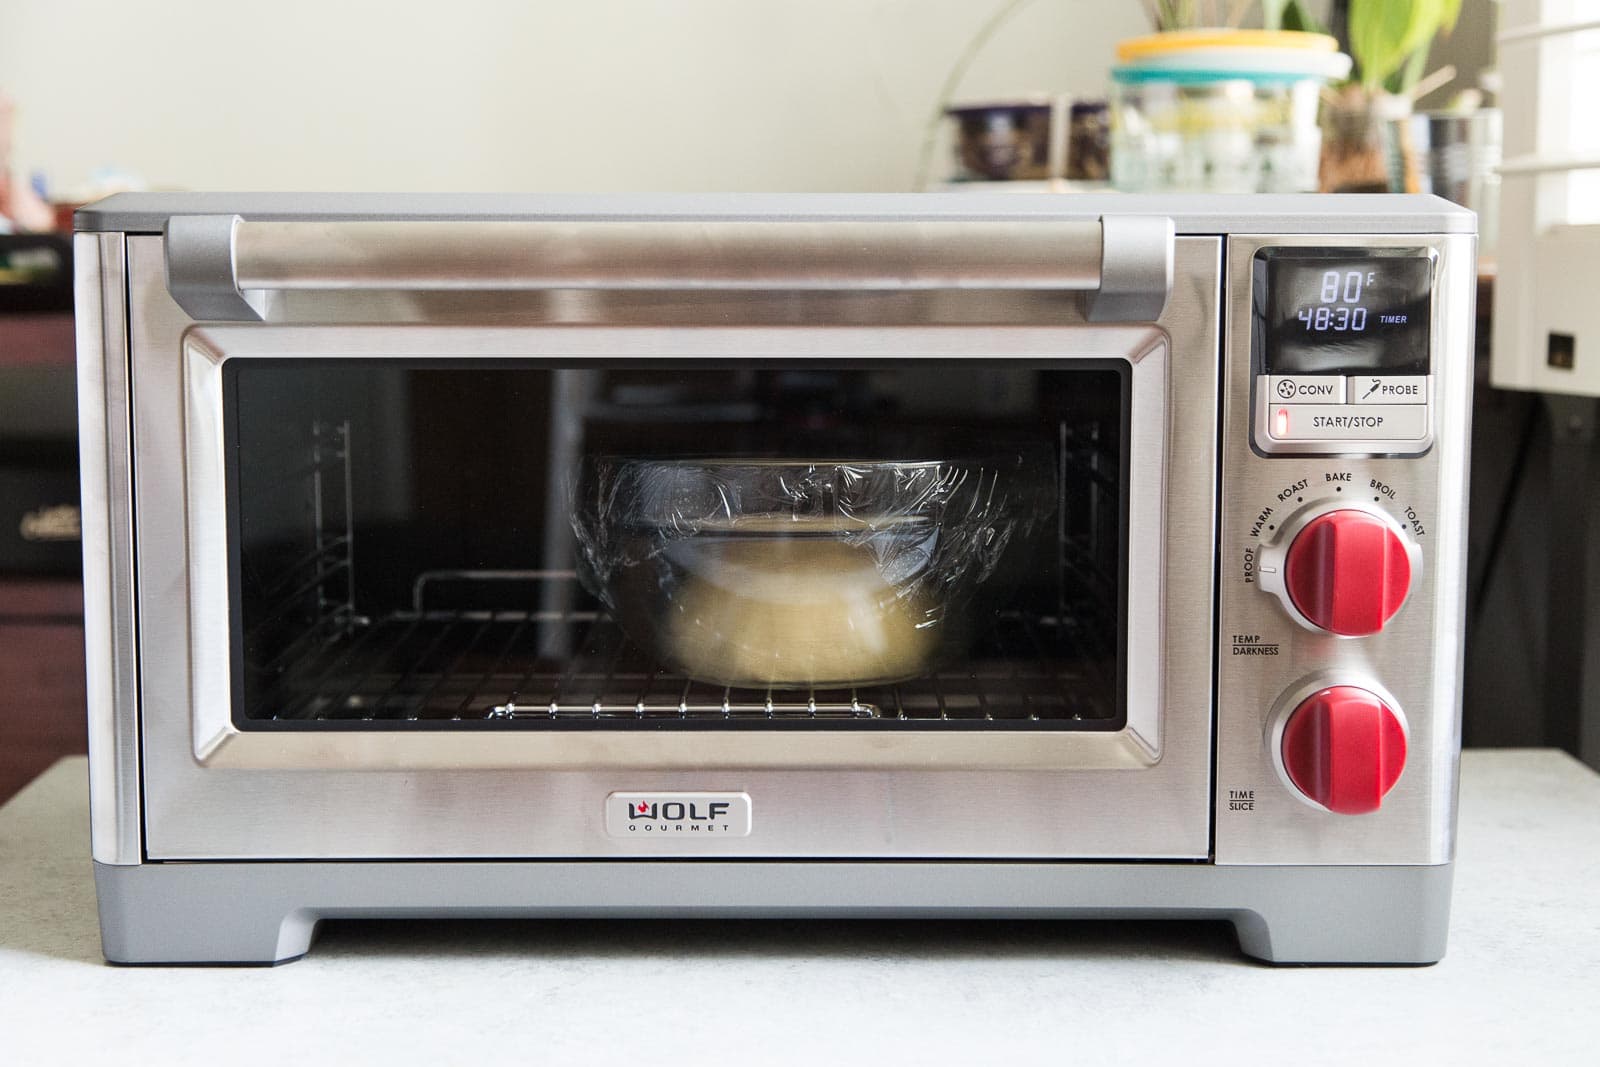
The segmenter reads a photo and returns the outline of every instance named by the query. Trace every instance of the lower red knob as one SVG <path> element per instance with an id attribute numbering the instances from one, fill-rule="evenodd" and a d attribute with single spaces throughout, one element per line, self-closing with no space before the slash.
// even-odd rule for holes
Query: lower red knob
<path id="1" fill-rule="evenodd" d="M 1407 751 L 1406 731 L 1400 716 L 1373 692 L 1354 686 L 1336 685 L 1318 691 L 1300 703 L 1290 714 L 1281 736 L 1281 760 L 1291 782 L 1307 797 L 1334 813 L 1353 815 L 1376 811 L 1401 774 Z"/>

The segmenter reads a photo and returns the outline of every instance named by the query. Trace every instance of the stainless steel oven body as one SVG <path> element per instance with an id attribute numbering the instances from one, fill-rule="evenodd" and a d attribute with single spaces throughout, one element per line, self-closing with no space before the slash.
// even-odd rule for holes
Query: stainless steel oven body
<path id="1" fill-rule="evenodd" d="M 825 914 L 1212 915 L 1234 919 L 1247 952 L 1273 960 L 1427 962 L 1442 953 L 1453 844 L 1473 261 L 1472 217 L 1431 198 L 1014 198 L 1010 197 L 422 198 L 118 196 L 80 215 L 77 254 L 94 846 L 107 956 L 118 961 L 274 961 L 303 953 L 323 916 L 454 914 Z M 1055 501 L 995 629 L 946 671 L 869 693 L 719 692 L 627 653 L 574 584 L 560 474 L 600 441 L 689 435 L 712 447 L 811 402 L 833 435 L 895 420 L 898 447 L 931 448 L 960 423 L 973 440 L 1025 426 L 1053 451 L 1037 464 Z M 525 393 L 526 428 L 479 428 L 469 403 Z M 308 545 L 312 580 L 262 571 Z"/>

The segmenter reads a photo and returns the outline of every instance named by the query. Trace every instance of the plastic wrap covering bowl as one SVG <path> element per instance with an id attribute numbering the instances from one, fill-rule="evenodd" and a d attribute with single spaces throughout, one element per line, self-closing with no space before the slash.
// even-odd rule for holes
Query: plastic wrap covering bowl
<path id="1" fill-rule="evenodd" d="M 925 674 L 970 638 L 975 602 L 991 603 L 1006 547 L 1045 513 L 1050 494 L 1023 456 L 996 462 L 587 458 L 575 486 L 572 519 L 579 546 L 580 577 L 628 634 L 667 668 L 720 685 L 768 688 L 838 688 L 894 682 Z"/>

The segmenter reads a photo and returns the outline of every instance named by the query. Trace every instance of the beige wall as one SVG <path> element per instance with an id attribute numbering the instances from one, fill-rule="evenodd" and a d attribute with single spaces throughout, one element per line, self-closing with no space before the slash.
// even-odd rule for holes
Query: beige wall
<path id="1" fill-rule="evenodd" d="M 19 101 L 18 169 L 44 169 L 58 190 L 67 190 L 107 163 L 141 174 L 153 185 L 219 189 L 572 190 L 891 190 L 911 187 L 923 123 L 949 65 L 1000 0 L 577 0 L 535 3 L 502 0 L 150 0 L 0 0 L 0 86 Z M 1140 5 L 1132 0 L 1034 0 L 993 42 L 963 85 L 962 97 L 1044 90 L 1102 93 L 1115 40 L 1144 30 Z"/>

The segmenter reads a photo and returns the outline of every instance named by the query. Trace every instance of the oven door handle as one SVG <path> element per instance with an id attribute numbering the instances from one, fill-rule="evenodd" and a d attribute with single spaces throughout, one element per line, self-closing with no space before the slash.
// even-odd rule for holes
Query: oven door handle
<path id="1" fill-rule="evenodd" d="M 889 291 L 974 289 L 1082 291 L 1089 321 L 1155 321 L 1172 291 L 1175 238 L 1171 218 L 1145 215 L 1105 215 L 1096 220 L 861 219 L 389 221 L 248 221 L 236 215 L 172 216 L 164 230 L 168 287 L 175 301 L 197 321 L 259 321 L 267 319 L 272 294 L 292 290 L 544 290 L 548 289 Z"/>

